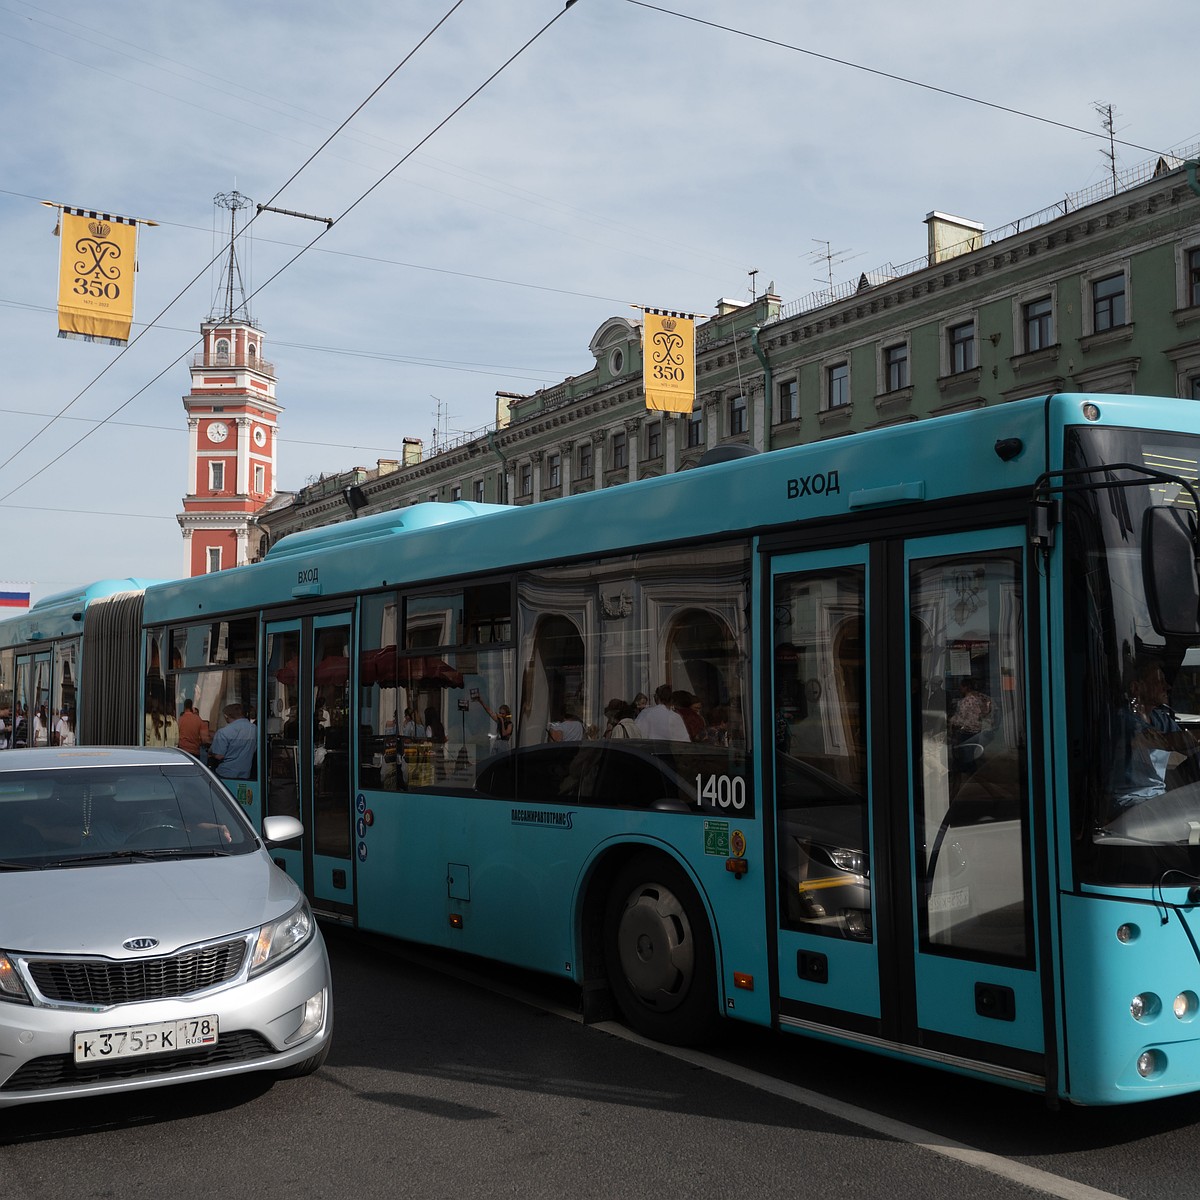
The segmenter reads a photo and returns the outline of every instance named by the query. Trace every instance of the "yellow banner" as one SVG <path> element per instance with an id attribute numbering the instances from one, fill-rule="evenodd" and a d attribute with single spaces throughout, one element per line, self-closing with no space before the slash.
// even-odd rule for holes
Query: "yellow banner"
<path id="1" fill-rule="evenodd" d="M 691 315 L 645 308 L 644 313 L 643 356 L 643 385 L 647 410 L 676 413 L 692 413 L 695 402 L 695 317 Z"/>
<path id="2" fill-rule="evenodd" d="M 133 220 L 64 207 L 61 219 L 61 249 L 59 283 L 59 336 L 100 340 L 122 346 L 128 341 L 133 315 L 133 289 L 136 255 L 137 224 Z"/>

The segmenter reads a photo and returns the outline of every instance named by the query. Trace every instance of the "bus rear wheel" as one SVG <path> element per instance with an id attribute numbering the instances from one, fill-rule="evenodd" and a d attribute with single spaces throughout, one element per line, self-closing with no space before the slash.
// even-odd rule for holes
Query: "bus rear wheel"
<path id="1" fill-rule="evenodd" d="M 706 915 L 693 885 L 679 865 L 663 855 L 641 854 L 630 860 L 617 874 L 609 894 L 604 926 L 605 959 L 610 988 L 626 1023 L 637 1032 L 658 1041 L 682 1045 L 698 1043 L 714 1032 L 718 1019 L 714 949 Z"/>

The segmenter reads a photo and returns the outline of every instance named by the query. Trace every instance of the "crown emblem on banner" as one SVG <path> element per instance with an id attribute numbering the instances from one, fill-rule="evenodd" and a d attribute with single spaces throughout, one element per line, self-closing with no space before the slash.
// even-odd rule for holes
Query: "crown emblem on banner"
<path id="1" fill-rule="evenodd" d="M 662 328 L 668 332 L 672 332 L 676 327 L 677 323 L 674 317 L 665 317 L 662 323 Z"/>
<path id="2" fill-rule="evenodd" d="M 111 231 L 111 226 L 106 222 L 99 220 L 94 220 L 89 222 L 87 228 L 95 237 L 107 237 Z"/>

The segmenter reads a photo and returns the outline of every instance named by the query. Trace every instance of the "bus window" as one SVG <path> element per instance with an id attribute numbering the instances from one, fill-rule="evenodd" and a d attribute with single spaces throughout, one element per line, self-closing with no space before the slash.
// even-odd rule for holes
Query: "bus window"
<path id="1" fill-rule="evenodd" d="M 574 771 L 576 802 L 619 806 L 718 807 L 735 791 L 744 804 L 746 771 L 744 703 L 749 650 L 745 616 L 749 604 L 747 547 L 740 544 L 616 556 L 612 559 L 551 567 L 521 575 L 517 586 L 520 687 L 516 717 L 516 790 L 526 796 L 521 770 L 539 770 L 537 756 L 524 750 L 553 742 L 567 748 L 560 757 L 583 756 Z M 676 764 L 670 747 L 694 743 L 710 749 L 701 766 Z M 590 742 L 613 741 L 603 757 L 587 753 Z M 617 753 L 622 736 L 631 743 Z"/>
<path id="2" fill-rule="evenodd" d="M 781 577 L 775 584 L 774 696 L 775 784 L 778 811 L 783 924 L 792 929 L 863 940 L 872 938 L 870 866 L 867 795 L 864 624 L 864 571 L 855 566 Z"/>
<path id="3" fill-rule="evenodd" d="M 1026 819 L 1023 615 L 1018 555 L 1007 553 L 921 560 L 911 565 L 912 669 L 916 775 L 914 791 L 916 842 L 923 856 L 924 893 L 919 902 L 923 943 L 946 950 L 1024 960 L 1031 946 Z"/>

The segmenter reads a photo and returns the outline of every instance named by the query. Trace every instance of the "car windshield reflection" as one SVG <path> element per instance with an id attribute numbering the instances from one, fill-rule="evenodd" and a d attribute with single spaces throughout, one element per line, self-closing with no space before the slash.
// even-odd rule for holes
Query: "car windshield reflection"
<path id="1" fill-rule="evenodd" d="M 198 768 L 184 766 L 165 768 L 93 768 L 66 772 L 50 770 L 7 773 L 0 785 L 0 861 L 11 866 L 66 865 L 88 861 L 109 861 L 124 854 L 134 857 L 251 852 L 257 842 L 225 793 Z"/>

